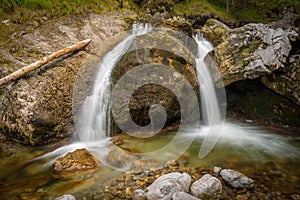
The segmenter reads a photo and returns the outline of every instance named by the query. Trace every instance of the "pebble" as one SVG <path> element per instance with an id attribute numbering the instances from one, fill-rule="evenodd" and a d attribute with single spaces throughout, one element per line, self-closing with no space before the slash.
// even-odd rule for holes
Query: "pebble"
<path id="1" fill-rule="evenodd" d="M 146 196 L 145 192 L 141 189 L 135 189 L 137 190 L 133 191 L 132 195 L 132 199 L 135 200 L 146 200 Z"/>

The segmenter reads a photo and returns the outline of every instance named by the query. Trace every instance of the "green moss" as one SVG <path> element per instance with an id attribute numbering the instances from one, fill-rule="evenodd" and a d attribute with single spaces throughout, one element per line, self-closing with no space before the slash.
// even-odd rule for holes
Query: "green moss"
<path id="1" fill-rule="evenodd" d="M 250 56 L 248 55 L 252 53 L 260 46 L 261 42 L 262 41 L 255 39 L 257 40 L 255 40 L 248 46 L 241 51 L 241 55 L 244 57 Z"/>

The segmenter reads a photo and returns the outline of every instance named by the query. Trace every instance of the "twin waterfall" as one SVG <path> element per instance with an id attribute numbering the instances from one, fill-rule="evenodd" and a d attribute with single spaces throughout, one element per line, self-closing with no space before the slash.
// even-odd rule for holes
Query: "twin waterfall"
<path id="1" fill-rule="evenodd" d="M 110 111 L 111 107 L 110 104 L 111 100 L 110 96 L 111 88 L 111 73 L 114 67 L 119 60 L 128 50 L 136 37 L 147 33 L 151 31 L 151 27 L 138 24 L 134 24 L 132 34 L 120 43 L 111 51 L 107 53 L 98 67 L 99 70 L 95 80 L 92 94 L 86 98 L 82 108 L 82 126 L 79 127 L 80 139 L 85 143 L 91 143 L 104 140 L 110 133 Z M 198 55 L 196 55 L 196 68 L 200 85 L 202 119 L 201 130 L 198 131 L 206 135 L 199 156 L 204 157 L 211 151 L 219 136 L 218 134 L 212 134 L 212 132 L 216 133 L 220 133 L 220 130 L 222 122 L 218 102 L 215 91 L 213 82 L 210 75 L 209 71 L 203 61 L 204 58 L 209 51 L 213 49 L 212 45 L 200 35 L 195 35 L 194 39 L 198 45 Z"/>
<path id="2" fill-rule="evenodd" d="M 248 154 L 257 159 L 271 155 L 277 157 L 277 156 L 298 157 L 297 149 L 290 145 L 288 139 L 278 135 L 268 133 L 252 126 L 247 126 L 243 124 L 237 124 L 225 122 L 226 99 L 224 89 L 215 91 L 215 87 L 208 69 L 204 62 L 204 58 L 209 51 L 213 49 L 212 45 L 200 35 L 195 35 L 194 40 L 198 46 L 198 53 L 195 59 L 197 74 L 200 85 L 201 109 L 201 121 L 198 122 L 197 128 L 190 128 L 194 130 L 184 130 L 182 140 L 188 140 L 188 138 L 196 139 L 197 143 L 201 142 L 201 145 L 198 157 L 203 158 L 207 156 L 216 145 L 216 148 L 223 148 L 235 150 L 246 155 Z M 86 97 L 81 109 L 80 119 L 82 120 L 77 130 L 79 133 L 80 141 L 69 144 L 36 159 L 36 160 L 48 157 L 54 158 L 50 164 L 54 162 L 55 158 L 62 156 L 71 151 L 82 148 L 86 148 L 97 153 L 99 159 L 105 164 L 111 166 L 106 160 L 110 146 L 111 147 L 108 139 L 110 135 L 110 120 L 111 98 L 111 74 L 114 67 L 123 55 L 125 55 L 138 36 L 146 34 L 150 32 L 153 28 L 146 25 L 134 24 L 132 33 L 112 50 L 105 55 L 98 67 L 98 70 L 91 95 Z M 176 154 L 176 149 L 181 146 L 186 146 L 177 141 L 174 148 L 170 148 L 165 151 L 158 151 L 150 156 L 150 158 L 166 157 L 168 159 Z M 114 155 L 120 156 L 121 152 L 115 148 L 116 151 Z M 122 170 L 131 166 L 125 166 L 125 168 L 117 168 Z M 147 160 L 147 157 L 142 158 Z"/>

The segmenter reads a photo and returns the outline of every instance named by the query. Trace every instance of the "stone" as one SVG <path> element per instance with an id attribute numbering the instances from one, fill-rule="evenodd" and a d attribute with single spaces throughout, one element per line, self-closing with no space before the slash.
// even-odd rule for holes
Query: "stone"
<path id="1" fill-rule="evenodd" d="M 221 167 L 215 167 L 214 166 L 213 171 L 215 174 L 219 174 L 222 169 Z"/>
<path id="2" fill-rule="evenodd" d="M 78 70 L 84 65 L 86 57 L 90 56 L 99 60 L 94 59 L 96 66 L 101 58 L 86 52 L 92 52 L 95 47 L 105 49 L 104 42 L 113 36 L 123 31 L 127 24 L 118 14 L 98 15 L 91 13 L 80 17 L 78 16 L 71 16 L 63 18 L 47 20 L 47 23 L 43 23 L 33 30 L 22 34 L 12 34 L 10 37 L 12 50 L 16 47 L 19 49 L 13 54 L 14 58 L 28 64 L 32 63 L 46 55 L 47 55 L 80 41 L 84 38 L 89 38 L 93 40 L 86 48 L 87 51 L 80 51 L 70 56 L 51 62 L 51 64 L 43 66 L 27 75 L 0 88 L 0 131 L 9 139 L 26 144 L 37 145 L 50 144 L 71 136 L 74 132 L 74 126 L 72 108 L 72 93 Z M 20 68 L 22 65 L 10 62 L 0 67 L 0 77 L 3 77 Z"/>
<path id="3" fill-rule="evenodd" d="M 132 194 L 132 199 L 135 200 L 146 200 L 146 196 L 145 192 L 141 189 L 136 189 Z"/>
<path id="4" fill-rule="evenodd" d="M 173 200 L 201 200 L 185 192 L 177 192 L 173 194 L 172 199 Z"/>
<path id="5" fill-rule="evenodd" d="M 166 174 L 161 176 L 157 179 L 149 186 L 148 185 L 146 195 L 148 200 L 158 200 L 160 199 L 167 200 L 171 199 L 174 193 L 179 192 L 189 192 L 189 188 L 191 183 L 191 176 L 185 173 L 182 174 L 177 172 L 175 172 L 173 173 Z"/>
<path id="6" fill-rule="evenodd" d="M 291 56 L 290 59 L 295 61 L 288 65 L 284 67 L 284 69 L 268 76 L 264 76 L 261 78 L 261 82 L 268 87 L 278 93 L 289 98 L 300 106 L 300 67 L 299 69 L 300 63 L 300 55 L 296 55 L 298 56 Z"/>
<path id="7" fill-rule="evenodd" d="M 221 169 L 220 175 L 225 182 L 234 188 L 239 189 L 252 189 L 254 186 L 254 181 L 250 178 L 249 178 L 243 174 L 237 171 L 236 171 L 229 169 L 223 169 L 222 171 Z"/>
<path id="8" fill-rule="evenodd" d="M 66 194 L 55 198 L 55 200 L 76 200 L 76 199 L 73 195 L 69 194 Z"/>
<path id="9" fill-rule="evenodd" d="M 134 173 L 140 173 L 144 171 L 153 171 L 157 169 L 162 167 L 161 163 L 160 162 L 160 161 L 153 159 L 149 160 L 137 160 L 132 163 L 131 170 Z"/>
<path id="10" fill-rule="evenodd" d="M 214 80 L 218 87 L 222 87 L 237 81 L 247 79 L 254 79 L 264 75 L 268 75 L 279 69 L 284 68 L 288 57 L 292 47 L 288 37 L 288 32 L 280 28 L 273 28 L 266 24 L 248 24 L 240 28 L 230 29 L 221 23 L 214 20 L 208 20 L 207 24 L 204 29 L 205 34 L 211 39 L 213 44 L 217 45 L 205 58 L 205 63 L 211 68 Z M 219 38 L 215 41 L 214 37 Z M 215 27 L 210 29 L 206 27 Z M 213 25 L 210 24 L 214 21 Z"/>
<path id="11" fill-rule="evenodd" d="M 180 105 L 180 103 L 190 102 L 196 99 L 199 92 L 199 83 L 197 77 L 195 68 L 193 67 L 195 60 L 193 53 L 193 48 L 197 48 L 195 41 L 188 36 L 166 28 L 160 29 L 154 29 L 146 35 L 142 35 L 135 39 L 135 43 L 130 46 L 126 54 L 123 55 L 112 71 L 111 80 L 112 78 L 112 90 L 117 92 L 111 94 L 112 104 L 112 117 L 111 119 L 113 127 L 119 127 L 122 132 L 130 133 L 135 137 L 146 137 L 139 133 L 138 128 L 143 127 L 144 131 L 141 131 L 142 134 L 152 131 L 151 123 L 166 121 L 166 124 L 180 120 L 183 109 L 188 113 L 194 114 L 198 107 L 192 103 Z M 117 134 L 118 128 L 111 134 Z M 188 115 L 189 118 L 193 118 L 193 115 Z M 191 44 L 185 46 L 185 42 Z"/>
<path id="12" fill-rule="evenodd" d="M 191 194 L 201 199 L 203 198 L 208 199 L 214 199 L 218 198 L 218 196 L 222 191 L 222 185 L 220 180 L 214 177 L 209 174 L 205 174 L 205 175 L 193 183 L 192 182 L 191 189 Z"/>
<path id="13" fill-rule="evenodd" d="M 53 165 L 53 171 L 52 175 L 56 178 L 61 179 L 72 179 L 83 175 L 92 173 L 96 171 L 100 166 L 100 164 L 98 160 L 89 152 L 85 149 L 79 149 L 75 151 L 67 153 L 66 155 L 57 159 Z"/>

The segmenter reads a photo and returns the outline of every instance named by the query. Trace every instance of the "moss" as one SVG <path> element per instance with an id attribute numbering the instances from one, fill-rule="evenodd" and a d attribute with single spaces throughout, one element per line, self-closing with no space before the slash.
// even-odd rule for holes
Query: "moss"
<path id="1" fill-rule="evenodd" d="M 257 40 L 255 40 L 249 45 L 241 51 L 241 55 L 244 57 L 248 57 L 250 53 L 251 54 L 254 53 L 255 50 L 260 46 L 262 42 L 261 41 L 256 39 Z"/>

